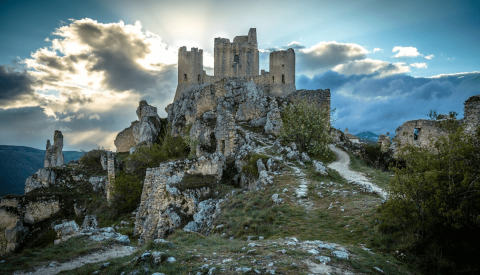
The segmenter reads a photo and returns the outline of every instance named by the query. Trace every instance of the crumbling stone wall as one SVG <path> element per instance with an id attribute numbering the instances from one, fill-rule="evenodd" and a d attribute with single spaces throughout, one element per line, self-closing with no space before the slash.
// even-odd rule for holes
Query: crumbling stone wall
<path id="1" fill-rule="evenodd" d="M 129 152 L 130 148 L 134 147 L 136 145 L 133 133 L 133 129 L 135 125 L 139 123 L 138 121 L 131 122 L 131 126 L 125 129 L 119 133 L 116 137 L 114 141 L 114 143 L 116 147 L 116 152 Z"/>
<path id="2" fill-rule="evenodd" d="M 116 170 L 115 163 L 115 154 L 112 152 L 107 152 L 107 165 L 108 179 L 107 188 L 106 186 L 107 201 L 111 201 L 111 195 L 112 195 L 115 178 L 115 168 Z"/>
<path id="3" fill-rule="evenodd" d="M 465 107 L 464 110 L 464 121 L 466 125 L 466 131 L 469 132 L 473 132 L 476 127 L 480 126 L 480 95 L 476 95 L 469 98 L 464 102 Z"/>
<path id="4" fill-rule="evenodd" d="M 259 55 L 257 42 L 256 29 L 252 27 L 249 31 L 248 36 L 236 36 L 232 42 L 226 38 L 215 38 L 214 45 L 214 76 L 220 76 L 232 77 L 235 76 L 257 76 L 259 72 Z"/>
<path id="5" fill-rule="evenodd" d="M 387 132 L 387 135 L 381 134 L 378 139 L 377 144 L 380 146 L 382 151 L 384 151 L 388 150 L 391 144 L 390 138 Z"/>
<path id="6" fill-rule="evenodd" d="M 443 130 L 438 127 L 438 121 L 421 119 L 415 120 L 408 121 L 404 123 L 396 129 L 395 136 L 395 140 L 400 146 L 403 144 L 412 144 L 418 146 L 430 146 L 431 140 L 439 137 L 446 134 Z"/>
<path id="7" fill-rule="evenodd" d="M 187 159 L 163 163 L 157 168 L 147 168 L 140 206 L 135 219 L 135 235 L 140 235 L 140 241 L 150 241 L 157 238 L 164 238 L 167 234 L 172 232 L 176 228 L 182 228 L 187 226 L 192 221 L 194 214 L 201 211 L 202 202 L 204 202 L 212 197 L 212 188 L 221 178 L 225 164 L 225 158 L 220 154 L 213 154 L 192 160 Z M 194 228 L 200 232 L 205 230 L 204 225 L 196 223 L 194 226 L 188 226 L 190 231 Z"/>
<path id="8" fill-rule="evenodd" d="M 62 167 L 64 164 L 64 157 L 62 152 L 63 148 L 63 136 L 61 132 L 62 131 L 55 130 L 54 135 L 54 144 L 52 145 L 50 144 L 50 140 L 47 140 L 46 151 L 46 153 L 44 161 L 44 166 L 45 168 L 52 167 Z"/>

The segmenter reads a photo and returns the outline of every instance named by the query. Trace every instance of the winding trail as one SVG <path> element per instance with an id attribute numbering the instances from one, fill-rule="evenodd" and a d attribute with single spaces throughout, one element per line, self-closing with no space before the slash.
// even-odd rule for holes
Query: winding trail
<path id="1" fill-rule="evenodd" d="M 348 154 L 342 150 L 333 145 L 330 145 L 330 149 L 338 156 L 338 160 L 328 165 L 328 167 L 335 170 L 339 172 L 340 175 L 344 178 L 350 183 L 362 186 L 366 191 L 379 194 L 385 200 L 388 194 L 382 189 L 376 185 L 370 182 L 368 178 L 365 177 L 363 173 L 358 172 L 350 170 L 349 166 L 350 162 L 350 158 Z"/>
<path id="2" fill-rule="evenodd" d="M 103 251 L 100 251 L 77 258 L 73 259 L 68 262 L 52 264 L 48 266 L 41 267 L 32 272 L 15 272 L 14 275 L 46 275 L 57 274 L 62 271 L 67 270 L 71 270 L 82 266 L 89 263 L 95 263 L 105 261 L 112 258 L 117 258 L 127 256 L 133 254 L 136 250 L 134 247 L 117 245 L 109 248 Z"/>

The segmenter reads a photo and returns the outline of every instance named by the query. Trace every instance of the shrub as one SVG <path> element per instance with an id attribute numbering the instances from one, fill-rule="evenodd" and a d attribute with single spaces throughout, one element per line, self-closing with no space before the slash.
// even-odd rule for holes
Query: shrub
<path id="1" fill-rule="evenodd" d="M 248 157 L 247 163 L 243 166 L 242 171 L 247 176 L 251 178 L 257 178 L 259 177 L 259 173 L 258 169 L 257 162 L 260 158 L 264 164 L 265 164 L 268 159 L 268 157 L 264 155 L 258 154 L 249 154 Z"/>
<path id="2" fill-rule="evenodd" d="M 104 172 L 103 168 L 101 164 L 101 156 L 106 154 L 108 150 L 102 147 L 97 146 L 97 148 L 92 150 L 88 152 L 86 152 L 83 150 L 81 151 L 86 153 L 81 157 L 80 156 L 79 163 L 84 166 L 85 166 L 85 168 L 91 172 L 98 173 L 102 173 Z"/>
<path id="3" fill-rule="evenodd" d="M 114 182 L 112 196 L 112 209 L 116 210 L 117 214 L 127 213 L 135 210 L 140 202 L 143 186 L 142 178 L 138 175 L 134 174 L 128 174 L 121 171 L 116 175 Z"/>
<path id="4" fill-rule="evenodd" d="M 399 149 L 398 154 L 403 161 L 401 165 L 392 167 L 395 174 L 390 183 L 391 191 L 390 197 L 379 209 L 378 221 L 379 239 L 384 240 L 379 242 L 385 249 L 393 251 L 397 250 L 406 255 L 405 259 L 418 266 L 427 273 L 436 274 L 468 274 L 478 272 L 480 268 L 477 255 L 480 255 L 480 191 L 480 170 L 477 165 L 480 161 L 480 126 L 473 135 L 465 133 L 464 127 L 451 117 L 438 123 L 448 134 L 431 140 L 431 145 L 427 147 L 420 147 L 410 144 L 405 144 Z"/>
<path id="5" fill-rule="evenodd" d="M 330 117 L 328 108 L 320 107 L 315 103 L 307 102 L 305 98 L 287 106 L 281 115 L 282 117 L 283 126 L 281 129 L 281 137 L 288 142 L 295 142 L 301 151 L 306 151 L 315 155 L 323 154 L 322 155 L 330 156 L 334 154 L 328 147 L 332 140 L 329 132 L 330 125 L 329 120 Z"/>

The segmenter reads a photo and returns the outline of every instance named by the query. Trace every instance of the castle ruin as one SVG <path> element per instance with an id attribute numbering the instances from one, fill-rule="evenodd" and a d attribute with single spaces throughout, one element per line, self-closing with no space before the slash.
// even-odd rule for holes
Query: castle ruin
<path id="1" fill-rule="evenodd" d="M 228 38 L 215 38 L 214 45 L 214 76 L 207 75 L 203 67 L 203 49 L 192 48 L 189 52 L 185 46 L 180 48 L 178 54 L 178 84 L 175 96 L 175 100 L 186 90 L 198 84 L 212 84 L 217 82 L 226 77 L 233 77 L 242 78 L 247 81 L 252 81 L 256 84 L 262 87 L 266 95 L 277 96 L 282 96 L 287 95 L 296 90 L 295 83 L 295 53 L 293 49 L 274 51 L 270 53 L 269 66 L 269 72 L 262 70 L 259 75 L 259 54 L 257 41 L 256 28 L 250 28 L 248 35 L 236 36 L 231 43 Z"/>

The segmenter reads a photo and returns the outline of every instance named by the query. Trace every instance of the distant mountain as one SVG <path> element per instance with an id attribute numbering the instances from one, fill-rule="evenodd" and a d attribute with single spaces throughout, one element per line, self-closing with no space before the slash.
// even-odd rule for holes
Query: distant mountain
<path id="1" fill-rule="evenodd" d="M 360 138 L 369 140 L 377 142 L 379 137 L 380 136 L 372 132 L 368 131 L 366 132 L 362 132 L 354 135 Z"/>
<path id="2" fill-rule="evenodd" d="M 45 150 L 41 150 L 29 147 L 19 146 L 0 145 L 0 197 L 9 194 L 17 194 L 19 195 L 24 194 L 25 181 L 27 177 L 36 172 L 37 169 L 42 168 L 44 164 Z M 85 153 L 74 151 L 64 151 L 65 164 L 72 160 L 78 159 Z"/>

